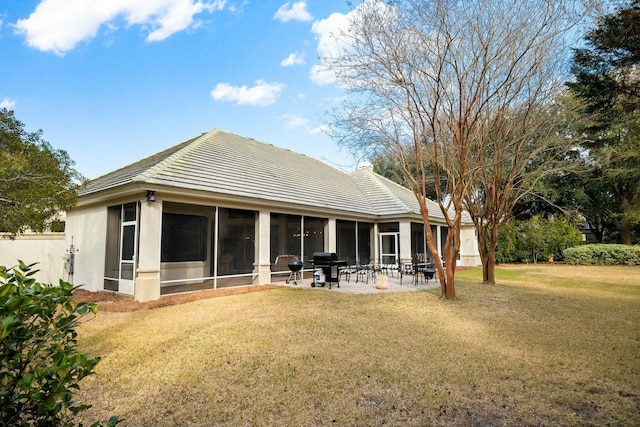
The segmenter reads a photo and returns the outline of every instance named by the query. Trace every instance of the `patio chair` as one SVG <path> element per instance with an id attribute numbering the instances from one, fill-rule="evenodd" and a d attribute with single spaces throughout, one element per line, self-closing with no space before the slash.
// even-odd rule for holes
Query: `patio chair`
<path id="1" fill-rule="evenodd" d="M 340 276 L 344 276 L 349 283 L 351 275 L 352 274 L 357 274 L 358 270 L 357 266 L 352 265 L 350 260 L 348 258 L 347 261 L 347 266 L 340 269 L 339 274 Z"/>
<path id="2" fill-rule="evenodd" d="M 371 276 L 372 280 L 375 276 L 375 266 L 369 264 L 361 265 L 357 266 L 356 277 L 356 283 L 363 281 L 368 284 L 369 278 Z"/>
<path id="3" fill-rule="evenodd" d="M 397 271 L 401 273 L 401 270 L 398 264 L 382 264 L 379 269 L 381 273 L 383 273 L 387 275 L 391 275 L 391 277 L 395 277 L 395 272 Z"/>
<path id="4" fill-rule="evenodd" d="M 426 271 L 427 267 L 426 257 L 424 253 L 417 253 L 412 255 L 413 281 L 414 285 L 417 285 L 421 278 L 427 279 Z"/>

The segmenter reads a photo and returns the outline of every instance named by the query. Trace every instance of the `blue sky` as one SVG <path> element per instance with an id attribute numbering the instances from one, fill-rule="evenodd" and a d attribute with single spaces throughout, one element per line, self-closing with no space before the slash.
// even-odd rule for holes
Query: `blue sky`
<path id="1" fill-rule="evenodd" d="M 317 72 L 318 58 L 331 52 L 331 34 L 339 30 L 351 8 L 345 0 L 270 1 L 260 0 L 0 0 L 0 106 L 12 109 L 29 131 L 43 129 L 43 138 L 57 148 L 66 150 L 75 162 L 77 170 L 88 178 L 93 178 L 157 152 L 216 127 L 318 158 L 344 170 L 355 170 L 358 160 L 322 132 L 326 112 L 339 105 L 341 95 L 330 74 Z"/>

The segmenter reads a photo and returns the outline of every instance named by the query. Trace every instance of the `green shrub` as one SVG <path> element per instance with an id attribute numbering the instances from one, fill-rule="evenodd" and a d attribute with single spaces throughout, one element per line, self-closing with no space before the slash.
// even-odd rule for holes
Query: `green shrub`
<path id="1" fill-rule="evenodd" d="M 582 240 L 582 236 L 575 223 L 564 216 L 558 216 L 547 218 L 536 216 L 524 221 L 512 219 L 500 228 L 496 255 L 496 259 L 499 263 L 512 262 L 531 262 L 546 261 L 550 256 L 557 260 L 563 260 L 563 249 L 579 244 Z"/>
<path id="2" fill-rule="evenodd" d="M 70 419 L 76 414 L 87 409 L 90 405 L 77 405 L 73 399 L 73 391 L 79 388 L 79 382 L 93 371 L 100 358 L 78 353 L 76 328 L 83 316 L 98 311 L 94 304 L 76 303 L 73 294 L 75 287 L 71 284 L 63 281 L 57 286 L 38 283 L 32 276 L 37 272 L 20 261 L 20 266 L 10 269 L 0 265 L 0 334 L 2 338 L 0 346 L 0 424 L 8 426 L 72 426 Z M 107 425 L 115 425 L 120 421 L 113 416 Z"/>
<path id="3" fill-rule="evenodd" d="M 564 249 L 564 255 L 565 261 L 570 264 L 579 265 L 640 265 L 640 245 L 633 246 L 617 244 L 590 244 Z"/>

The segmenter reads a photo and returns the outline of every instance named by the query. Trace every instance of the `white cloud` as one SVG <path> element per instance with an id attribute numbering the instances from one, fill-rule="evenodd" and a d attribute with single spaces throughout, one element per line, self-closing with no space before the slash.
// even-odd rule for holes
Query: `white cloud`
<path id="1" fill-rule="evenodd" d="M 283 66 L 291 66 L 296 65 L 305 64 L 305 53 L 303 52 L 304 53 L 293 52 L 286 58 L 281 61 L 280 65 Z"/>
<path id="2" fill-rule="evenodd" d="M 336 77 L 334 73 L 329 70 L 325 69 L 318 65 L 313 65 L 310 72 L 310 77 L 313 82 L 318 85 L 328 85 L 336 82 Z"/>
<path id="3" fill-rule="evenodd" d="M 94 38 L 101 26 L 105 25 L 111 29 L 115 27 L 111 22 L 118 17 L 124 17 L 128 26 L 141 24 L 148 32 L 146 39 L 149 42 L 164 40 L 176 32 L 184 30 L 194 25 L 194 16 L 203 12 L 211 12 L 223 9 L 227 0 L 110 0 L 106 1 L 96 0 L 42 0 L 28 18 L 18 20 L 15 25 L 18 32 L 25 35 L 28 45 L 37 49 L 62 55 L 76 47 L 78 43 Z"/>
<path id="4" fill-rule="evenodd" d="M 362 8 L 389 8 L 393 7 L 379 0 L 365 0 L 354 9 L 346 14 L 336 13 L 331 14 L 328 18 L 316 21 L 312 24 L 312 32 L 315 33 L 315 37 L 318 42 L 317 49 L 320 64 L 327 59 L 336 58 L 343 54 L 349 50 L 349 44 L 346 35 L 348 34 L 349 28 L 355 16 L 362 11 Z M 335 73 L 325 68 L 321 65 L 312 67 L 310 77 L 313 82 L 319 85 L 323 85 L 335 83 L 336 79 Z"/>
<path id="5" fill-rule="evenodd" d="M 312 26 L 312 32 L 316 34 L 316 38 L 318 41 L 317 49 L 318 55 L 321 61 L 326 58 L 337 57 L 340 53 L 344 46 L 344 43 L 339 36 L 348 30 L 350 16 L 351 12 L 349 14 L 333 13 L 327 18 L 314 22 Z M 313 82 L 319 85 L 324 85 L 334 83 L 336 79 L 335 74 L 329 70 L 325 70 L 321 67 L 317 65 L 312 67 L 310 77 Z"/>
<path id="6" fill-rule="evenodd" d="M 0 108 L 12 109 L 15 105 L 16 104 L 15 100 L 7 99 L 9 98 L 5 98 L 0 101 Z"/>
<path id="7" fill-rule="evenodd" d="M 275 14 L 273 18 L 283 22 L 287 22 L 292 20 L 303 21 L 311 21 L 313 18 L 310 13 L 306 9 L 306 2 L 300 1 L 301 2 L 296 2 L 291 5 L 290 2 L 288 2 L 281 6 Z"/>
<path id="8" fill-rule="evenodd" d="M 268 83 L 263 80 L 256 80 L 256 85 L 252 87 L 242 86 L 233 86 L 226 83 L 218 83 L 211 93 L 212 98 L 217 101 L 225 101 L 234 102 L 239 105 L 265 106 L 275 103 L 285 85 L 281 83 Z"/>
<path id="9" fill-rule="evenodd" d="M 297 128 L 305 126 L 308 122 L 308 119 L 292 114 L 286 114 L 280 117 L 286 121 L 286 126 L 291 129 Z"/>
<path id="10" fill-rule="evenodd" d="M 310 130 L 309 133 L 313 135 L 318 134 L 324 134 L 328 133 L 330 129 L 328 125 L 324 125 L 324 124 Z"/>

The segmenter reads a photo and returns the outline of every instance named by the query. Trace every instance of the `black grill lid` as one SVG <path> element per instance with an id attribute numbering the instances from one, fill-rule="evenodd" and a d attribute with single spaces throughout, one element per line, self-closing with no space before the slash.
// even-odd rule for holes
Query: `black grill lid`
<path id="1" fill-rule="evenodd" d="M 323 262 L 334 261 L 338 260 L 337 254 L 334 252 L 315 252 L 313 255 L 314 262 Z"/>
<path id="2" fill-rule="evenodd" d="M 297 258 L 295 258 L 289 262 L 288 265 L 289 269 L 292 271 L 300 271 L 304 265 L 302 261 Z"/>

